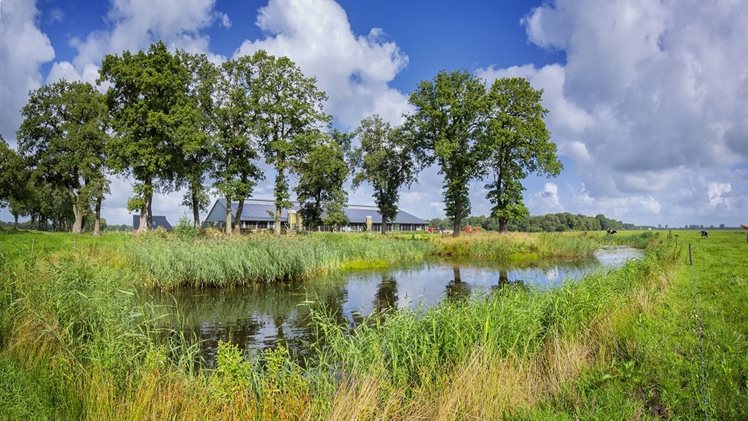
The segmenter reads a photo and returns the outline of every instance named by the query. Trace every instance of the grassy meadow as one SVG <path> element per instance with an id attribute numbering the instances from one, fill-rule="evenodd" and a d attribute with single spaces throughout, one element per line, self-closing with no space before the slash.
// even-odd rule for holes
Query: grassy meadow
<path id="1" fill-rule="evenodd" d="M 483 235 L 453 239 L 415 234 L 379 235 L 324 234 L 281 238 L 261 237 L 180 239 L 160 233 L 141 237 L 113 233 L 98 237 L 28 232 L 0 232 L 0 419 L 620 419 L 697 418 L 744 419 L 748 413 L 748 309 L 748 247 L 744 232 L 712 231 L 709 239 L 701 240 L 697 232 L 683 231 L 676 236 L 663 232 L 618 233 L 615 237 L 594 233 Z M 357 327 L 352 335 L 321 305 L 311 304 L 310 312 L 319 340 L 315 359 L 299 365 L 282 345 L 251 359 L 230 343 L 219 346 L 217 369 L 210 370 L 195 364 L 199 350 L 176 330 L 155 327 L 158 311 L 139 300 L 138 291 L 145 287 L 174 288 L 180 286 L 228 287 L 245 283 L 301 280 L 329 271 L 420 261 L 434 256 L 518 260 L 586 257 L 604 244 L 629 244 L 645 248 L 645 257 L 614 270 L 543 291 L 509 286 L 473 300 L 443 303 L 421 314 L 403 308 Z M 687 243 L 693 244 L 694 267 L 688 266 Z"/>

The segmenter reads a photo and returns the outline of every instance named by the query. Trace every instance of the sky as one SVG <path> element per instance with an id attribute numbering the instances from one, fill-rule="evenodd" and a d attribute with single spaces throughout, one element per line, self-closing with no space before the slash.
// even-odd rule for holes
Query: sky
<path id="1" fill-rule="evenodd" d="M 466 70 L 490 83 L 498 77 L 525 76 L 536 89 L 543 89 L 543 104 L 549 111 L 546 122 L 565 169 L 557 178 L 530 177 L 524 181 L 526 203 L 532 215 L 556 212 L 599 214 L 640 225 L 683 226 L 693 224 L 734 226 L 748 222 L 748 1 L 502 1 L 348 0 L 342 1 L 134 0 L 88 1 L 0 0 L 0 133 L 13 147 L 28 91 L 61 79 L 95 82 L 104 56 L 143 49 L 161 39 L 171 48 L 203 53 L 216 63 L 263 49 L 275 55 L 287 55 L 329 95 L 325 107 L 340 130 L 353 130 L 362 119 L 376 113 L 395 125 L 412 109 L 407 98 L 421 80 L 432 80 L 440 70 Z M 401 192 L 400 208 L 423 218 L 443 217 L 442 178 L 435 166 L 422 171 L 417 184 Z M 132 217 L 125 207 L 133 181 L 113 176 L 110 193 L 101 211 L 109 224 L 131 224 Z M 154 197 L 154 215 L 165 215 L 173 222 L 190 211 L 181 205 L 182 191 Z M 491 208 L 483 182 L 475 181 L 469 187 L 473 215 L 487 215 Z M 350 204 L 373 204 L 370 187 L 349 191 Z M 272 184 L 265 180 L 255 189 L 254 198 L 272 198 Z M 266 180 L 273 180 L 272 170 L 265 164 Z M 0 219 L 10 220 L 9 212 L 1 210 Z"/>

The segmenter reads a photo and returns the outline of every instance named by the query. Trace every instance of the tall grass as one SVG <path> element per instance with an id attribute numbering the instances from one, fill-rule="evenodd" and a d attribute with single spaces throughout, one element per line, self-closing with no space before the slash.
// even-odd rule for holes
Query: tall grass
<path id="1" fill-rule="evenodd" d="M 193 242 L 174 241 L 152 237 L 137 240 L 129 249 L 128 254 L 132 265 L 145 270 L 154 284 L 163 288 L 183 285 L 198 286 L 225 286 L 242 285 L 257 282 L 279 282 L 305 279 L 313 275 L 340 269 L 346 266 L 397 263 L 422 260 L 432 249 L 428 242 L 413 240 L 383 238 L 377 235 L 344 235 L 328 234 L 277 238 L 263 236 L 241 237 L 234 239 L 204 240 Z"/>
<path id="2" fill-rule="evenodd" d="M 236 286 L 259 282 L 278 282 L 302 280 L 321 273 L 345 269 L 377 268 L 408 262 L 420 261 L 432 256 L 484 259 L 496 262 L 519 261 L 531 261 L 541 259 L 567 259 L 589 257 L 607 240 L 603 237 L 584 233 L 567 235 L 547 234 L 534 235 L 517 233 L 501 234 L 486 233 L 460 237 L 412 236 L 403 235 L 393 236 L 345 234 L 316 234 L 301 236 L 276 238 L 262 235 L 188 241 L 152 236 L 136 239 L 130 243 L 126 253 L 130 265 L 140 269 L 150 284 L 164 288 L 181 286 L 212 287 Z M 636 246 L 644 247 L 652 239 L 636 237 Z M 629 239 L 621 242 L 630 245 L 633 240 Z"/>
<path id="3" fill-rule="evenodd" d="M 533 260 L 543 258 L 579 258 L 591 256 L 600 246 L 599 238 L 585 233 L 573 235 L 543 234 L 509 233 L 502 234 L 492 233 L 482 233 L 480 234 L 464 235 L 460 237 L 442 237 L 434 240 L 436 247 L 436 254 L 440 256 L 457 257 L 468 257 L 499 260 L 503 261 L 518 260 Z"/>

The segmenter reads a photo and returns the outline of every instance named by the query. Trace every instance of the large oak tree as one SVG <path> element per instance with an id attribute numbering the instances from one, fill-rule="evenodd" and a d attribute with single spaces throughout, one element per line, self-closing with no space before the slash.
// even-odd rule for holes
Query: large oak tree
<path id="1" fill-rule="evenodd" d="M 306 226 L 339 226 L 348 222 L 344 211 L 347 201 L 347 194 L 343 186 L 349 174 L 349 168 L 345 161 L 344 147 L 332 136 L 321 132 L 310 134 L 307 142 L 308 153 L 296 162 L 293 169 L 299 178 L 298 183 L 295 190 L 300 207 L 299 212 Z"/>
<path id="2" fill-rule="evenodd" d="M 548 111 L 541 103 L 542 90 L 535 90 L 525 78 L 502 78 L 494 81 L 487 96 L 485 131 L 481 143 L 481 153 L 485 167 L 492 180 L 485 186 L 488 190 L 488 198 L 494 206 L 491 215 L 499 220 L 499 228 L 501 232 L 507 231 L 507 221 L 525 218 L 530 214 L 523 202 L 523 189 L 522 181 L 530 173 L 548 176 L 557 176 L 563 167 L 556 155 L 556 145 L 551 140 L 544 119 Z"/>
<path id="3" fill-rule="evenodd" d="M 18 132 L 19 150 L 32 170 L 33 177 L 40 184 L 46 183 L 66 191 L 70 198 L 75 219 L 70 230 L 74 233 L 82 233 L 84 217 L 94 202 L 99 218 L 102 199 L 108 188 L 108 180 L 105 173 L 105 151 L 108 140 L 107 129 L 107 107 L 103 96 L 88 83 L 68 82 L 63 80 L 40 88 L 30 93 L 29 100 L 21 112 L 24 118 Z"/>
<path id="4" fill-rule="evenodd" d="M 232 233 L 232 218 L 234 222 L 233 229 L 238 232 L 240 228 L 241 216 L 245 198 L 250 197 L 258 179 L 265 178 L 254 161 L 258 156 L 258 147 L 255 135 L 256 131 L 257 111 L 252 98 L 257 84 L 257 72 L 254 58 L 247 56 L 243 56 L 223 63 L 218 71 L 215 86 L 211 116 L 212 148 L 213 163 L 211 173 L 215 181 L 213 185 L 217 192 L 226 199 L 226 218 L 225 227 L 227 235 Z M 233 200 L 239 201 L 235 216 L 231 215 L 231 204 Z"/>
<path id="5" fill-rule="evenodd" d="M 140 210 L 140 231 L 148 231 L 152 222 L 152 200 L 154 192 L 175 187 L 182 153 L 179 128 L 184 118 L 183 111 L 187 101 L 188 71 L 179 58 L 169 52 L 162 41 L 150 46 L 149 50 L 133 53 L 126 51 L 119 55 L 108 55 L 104 58 L 100 71 L 100 82 L 109 82 L 110 86 L 107 92 L 107 100 L 115 133 L 109 149 L 109 164 L 116 172 L 133 177 L 137 182 L 133 188 L 135 194 L 128 203 L 129 210 Z"/>
<path id="6" fill-rule="evenodd" d="M 274 222 L 275 235 L 281 234 L 281 210 L 291 206 L 288 178 L 288 170 L 292 168 L 295 162 L 309 152 L 300 140 L 311 132 L 325 129 L 331 119 L 323 110 L 323 103 L 327 98 L 326 94 L 317 88 L 315 78 L 305 76 L 296 64 L 287 57 L 275 57 L 262 50 L 253 55 L 253 60 L 257 67 L 257 85 L 252 94 L 253 106 L 257 112 L 256 128 L 266 160 L 269 164 L 273 165 L 276 172 L 274 187 L 275 209 Z"/>
<path id="7" fill-rule="evenodd" d="M 444 176 L 443 189 L 446 216 L 453 220 L 453 236 L 459 236 L 462 219 L 470 215 L 469 183 L 481 175 L 479 140 L 483 131 L 486 100 L 485 87 L 482 80 L 465 71 L 442 72 L 437 74 L 433 81 L 422 81 L 417 88 L 410 96 L 409 101 L 415 108 L 415 113 L 409 118 L 416 130 L 421 147 L 431 152 L 431 157 L 438 163 L 440 174 Z"/>
<path id="8" fill-rule="evenodd" d="M 408 187 L 414 182 L 424 160 L 421 151 L 412 132 L 408 126 L 393 127 L 388 123 L 383 121 L 377 114 L 363 120 L 355 133 L 360 145 L 351 152 L 351 163 L 355 170 L 353 181 L 354 188 L 367 181 L 373 188 L 375 201 L 382 217 L 381 232 L 385 234 L 387 223 L 395 219 L 398 211 L 399 191 L 402 187 Z"/>

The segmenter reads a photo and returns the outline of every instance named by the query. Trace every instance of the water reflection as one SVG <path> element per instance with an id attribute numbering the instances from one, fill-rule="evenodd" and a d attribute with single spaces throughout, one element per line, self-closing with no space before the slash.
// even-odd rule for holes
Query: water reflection
<path id="1" fill-rule="evenodd" d="M 146 295 L 146 299 L 157 307 L 163 316 L 158 323 L 184 330 L 187 336 L 202 341 L 202 354 L 208 366 L 214 365 L 218 341 L 232 341 L 251 354 L 261 349 L 283 343 L 297 356 L 303 356 L 310 351 L 309 344 L 317 341 L 309 318 L 310 305 L 324 309 L 325 315 L 351 327 L 362 323 L 367 315 L 377 314 L 384 318 L 389 309 L 405 307 L 427 309 L 444 300 L 463 302 L 473 296 L 510 286 L 548 288 L 570 279 L 578 279 L 588 272 L 621 265 L 626 259 L 638 257 L 641 253 L 631 249 L 619 248 L 614 250 L 603 250 L 597 260 L 518 266 L 498 266 L 489 262 L 432 262 L 410 267 L 387 270 L 352 272 L 314 280 L 305 283 L 262 285 L 231 289 L 179 289 L 168 294 L 155 292 Z"/>
<path id="2" fill-rule="evenodd" d="M 461 270 L 460 266 L 452 266 L 453 274 L 452 280 L 447 283 L 445 291 L 445 296 L 447 300 L 455 302 L 463 301 L 470 296 L 471 292 L 470 285 L 467 283 L 462 281 Z"/>

